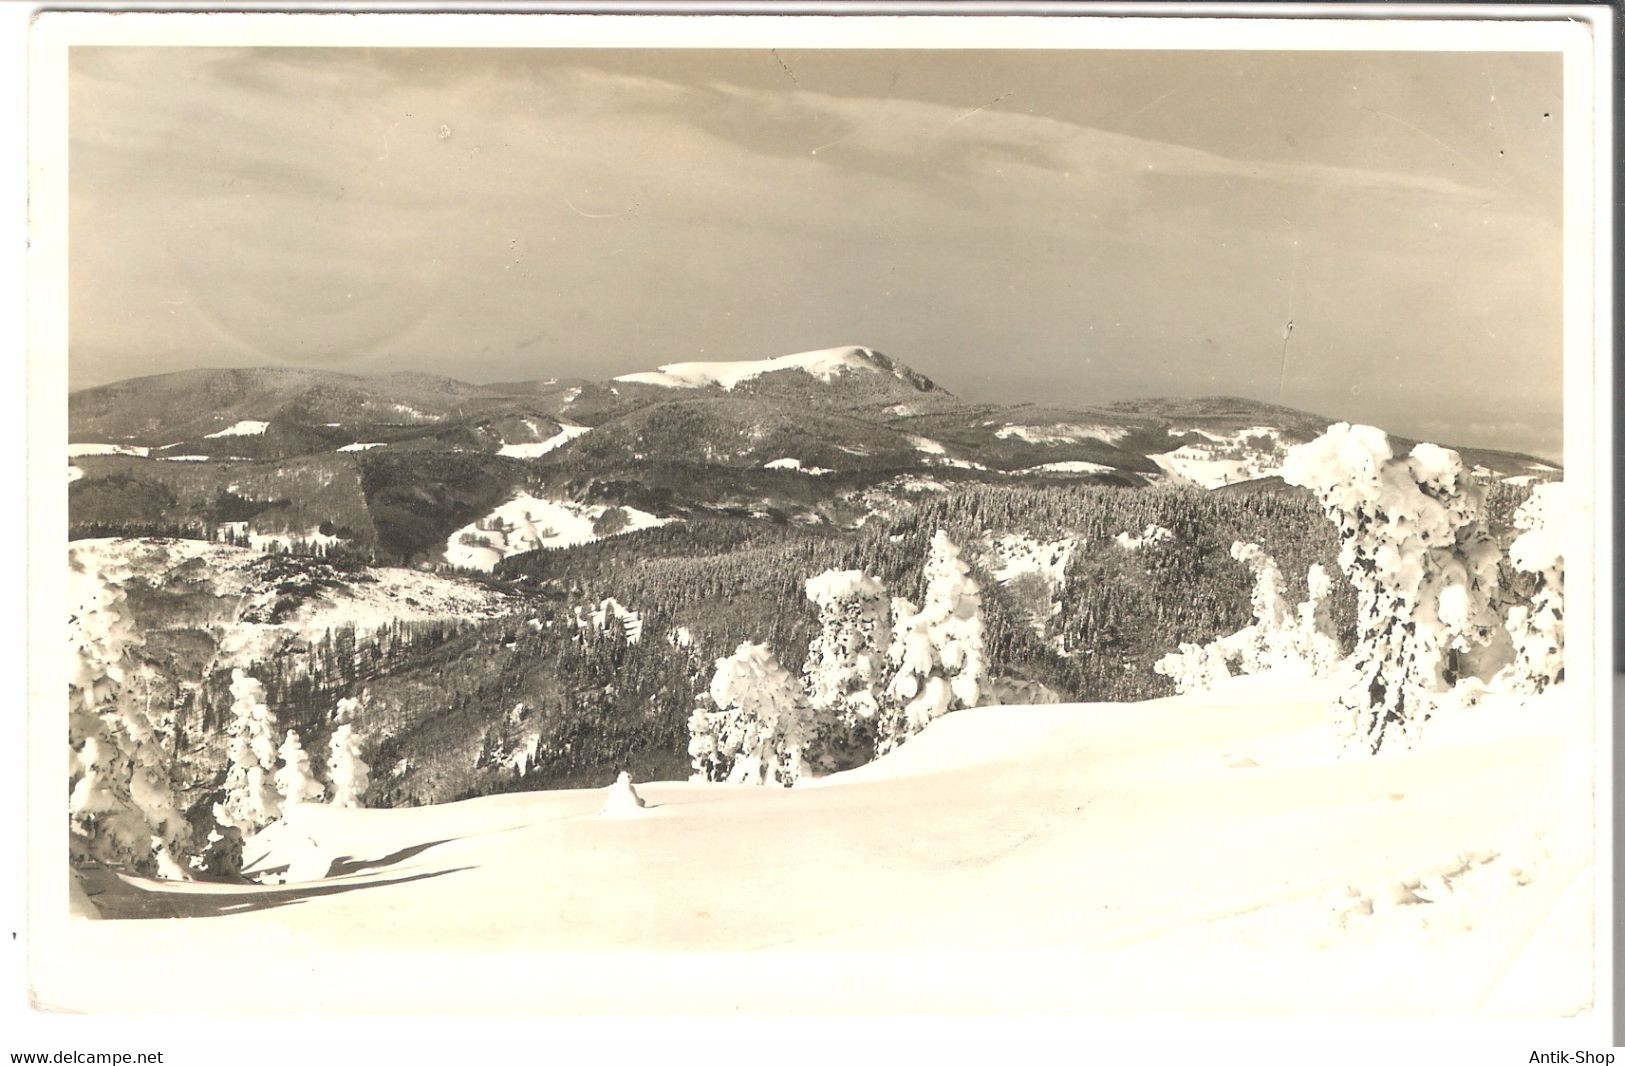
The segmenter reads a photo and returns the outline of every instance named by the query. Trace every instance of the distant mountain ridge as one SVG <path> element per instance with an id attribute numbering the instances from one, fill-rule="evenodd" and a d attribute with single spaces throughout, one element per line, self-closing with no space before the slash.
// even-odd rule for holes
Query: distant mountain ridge
<path id="1" fill-rule="evenodd" d="M 592 515 L 593 537 L 624 530 L 628 513 L 675 521 L 704 515 L 850 529 L 912 495 L 949 490 L 957 482 L 1142 486 L 1159 482 L 1283 492 L 1277 476 L 1287 448 L 1320 434 L 1332 419 L 1239 397 L 1145 399 L 1090 406 L 968 403 L 899 361 L 867 347 L 845 346 L 755 361 L 674 363 L 608 380 L 554 379 L 480 385 L 416 371 L 367 377 L 300 368 L 202 369 L 134 379 L 74 392 L 69 396 L 71 522 L 78 535 L 198 527 L 295 543 L 343 543 L 405 561 L 488 558 L 480 523 L 502 523 L 501 510 L 522 496 L 536 501 L 537 515 Z M 1478 477 L 1526 484 L 1561 476 L 1556 467 L 1517 453 L 1458 448 Z M 491 529 L 505 552 L 550 546 L 557 532 L 543 520 L 533 534 Z"/>

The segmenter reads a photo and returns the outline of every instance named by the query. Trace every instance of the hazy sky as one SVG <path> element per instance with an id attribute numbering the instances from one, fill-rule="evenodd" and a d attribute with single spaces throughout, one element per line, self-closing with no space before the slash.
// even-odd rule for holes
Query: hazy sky
<path id="1" fill-rule="evenodd" d="M 677 360 L 758 358 L 853 342 L 885 351 L 968 399 L 1086 403 L 1153 395 L 1240 394 L 1437 440 L 1561 454 L 1560 56 L 1469 53 L 650 51 L 74 48 L 71 60 L 70 243 L 72 387 L 191 367 L 302 364 L 360 373 L 419 368 L 474 381 L 619 374 Z"/>

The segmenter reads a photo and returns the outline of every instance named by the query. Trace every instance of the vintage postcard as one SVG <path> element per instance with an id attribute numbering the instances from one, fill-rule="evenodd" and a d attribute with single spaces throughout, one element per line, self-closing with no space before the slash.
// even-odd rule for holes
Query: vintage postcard
<path id="1" fill-rule="evenodd" d="M 1437 1023 L 1471 1037 L 1482 1018 L 1605 1047 L 1603 862 L 1608 776 L 1596 490 L 1609 447 L 1598 189 L 1604 31 L 1553 8 L 1474 19 L 1211 18 L 43 14 L 31 40 L 30 605 L 30 993 L 38 1010 L 94 1013 L 1008 1014 Z"/>

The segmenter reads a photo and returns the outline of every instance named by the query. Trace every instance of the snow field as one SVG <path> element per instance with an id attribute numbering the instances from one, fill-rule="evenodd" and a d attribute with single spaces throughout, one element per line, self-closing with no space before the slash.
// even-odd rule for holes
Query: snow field
<path id="1" fill-rule="evenodd" d="M 215 980 L 208 959 L 254 956 L 265 1006 L 321 1006 L 334 989 L 395 1011 L 424 1001 L 419 971 L 377 964 L 380 952 L 432 954 L 441 977 L 432 992 L 487 1009 L 846 1009 L 1141 1012 L 1213 1011 L 1408 1014 L 1569 1011 L 1585 1004 L 1588 937 L 1576 936 L 1587 834 L 1552 834 L 1569 816 L 1571 758 L 1583 710 L 1550 691 L 1538 705 L 1490 707 L 1497 724 L 1405 755 L 1337 762 L 1326 748 L 1325 703 L 1335 685 L 1267 677 L 1241 678 L 1213 693 L 1136 704 L 990 708 L 953 712 L 877 762 L 788 790 L 672 782 L 636 785 L 647 805 L 632 817 L 603 817 L 611 789 L 502 795 L 436 807 L 371 811 L 303 804 L 251 841 L 257 869 L 339 870 L 295 905 L 254 910 L 253 899 L 278 890 L 125 880 L 129 892 L 160 893 L 181 908 L 242 902 L 241 912 L 199 922 L 74 922 L 72 949 L 111 963 L 77 968 L 71 1002 L 184 1002 L 194 1010 L 239 994 Z M 1398 903 L 1399 888 L 1445 875 L 1476 854 L 1443 901 Z M 1524 883 L 1495 869 L 1544 830 L 1547 853 Z M 491 959 L 536 952 L 521 982 L 493 980 Z M 1543 990 L 1533 1002 L 1499 992 L 1503 979 Z M 139 960 L 145 979 L 130 984 L 117 959 Z M 333 978 L 358 966 L 371 978 L 348 987 Z M 892 984 L 912 966 L 947 972 Z M 317 964 L 328 980 L 300 981 Z"/>

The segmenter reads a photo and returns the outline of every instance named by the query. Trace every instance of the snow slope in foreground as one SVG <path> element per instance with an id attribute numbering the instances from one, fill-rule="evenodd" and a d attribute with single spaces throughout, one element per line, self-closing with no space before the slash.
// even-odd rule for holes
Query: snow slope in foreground
<path id="1" fill-rule="evenodd" d="M 1338 763 L 1325 753 L 1324 685 L 1247 678 L 1219 693 L 1134 704 L 994 708 L 952 713 L 884 760 L 792 790 L 683 783 L 638 784 L 646 809 L 605 817 L 605 789 L 513 794 L 414 810 L 299 809 L 249 843 L 260 870 L 286 867 L 287 887 L 176 885 L 101 876 L 99 901 L 109 912 L 216 916 L 192 921 L 71 921 L 60 986 L 39 988 L 44 1003 L 245 1008 L 348 1007 L 699 1011 L 751 1009 L 1012 1010 L 1386 1014 L 1567 1014 L 1590 1005 L 1589 717 L 1554 693 L 1528 707 L 1481 711 L 1426 751 L 1404 756 Z M 254 997 L 220 976 L 220 959 L 253 959 Z"/>

